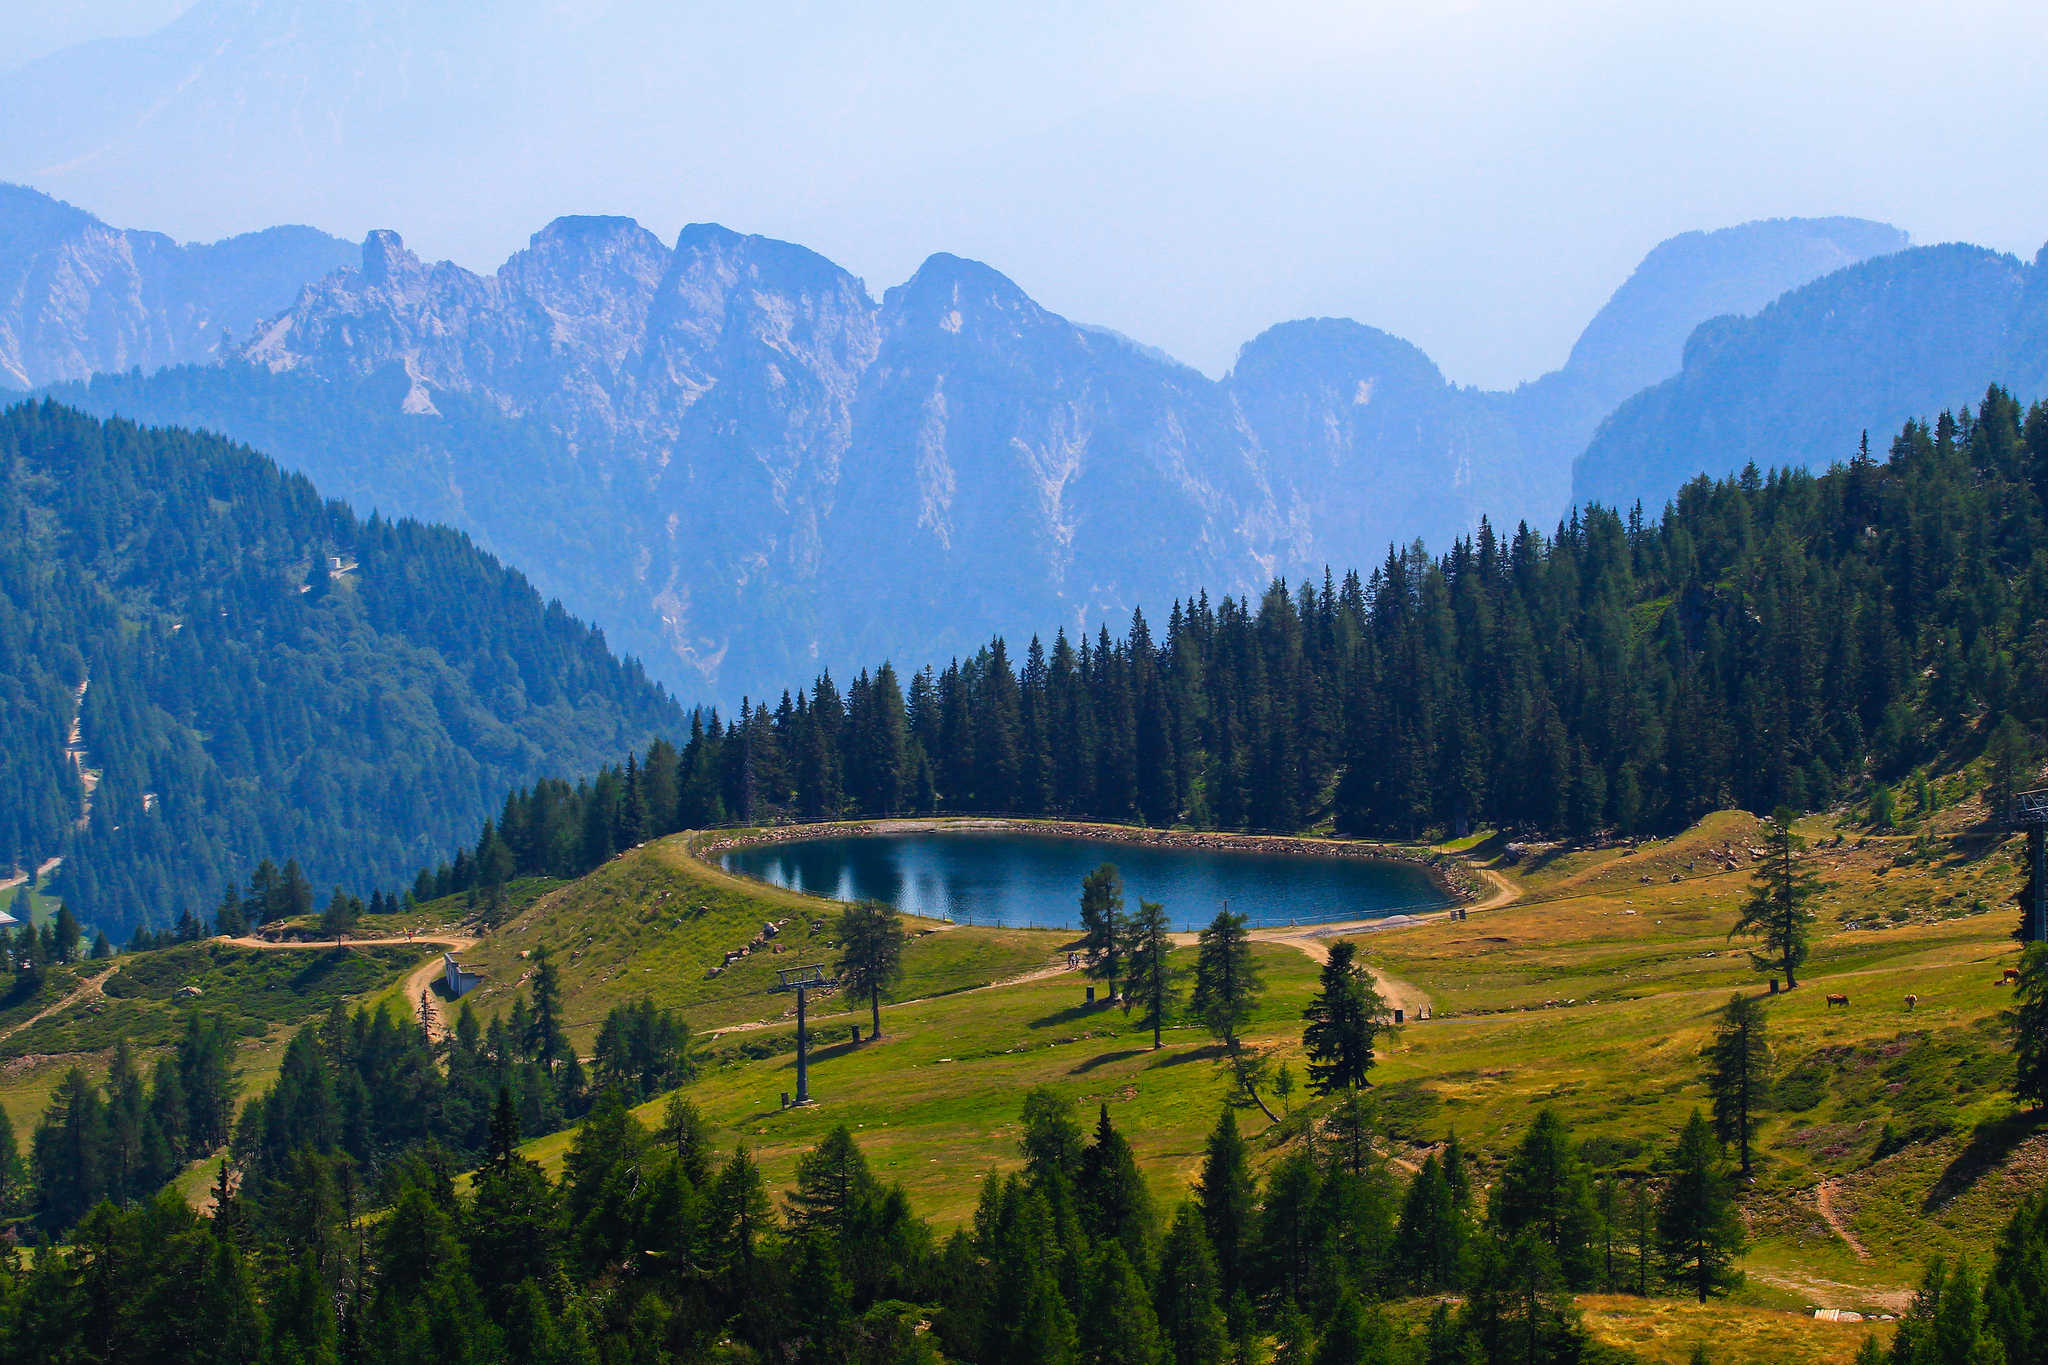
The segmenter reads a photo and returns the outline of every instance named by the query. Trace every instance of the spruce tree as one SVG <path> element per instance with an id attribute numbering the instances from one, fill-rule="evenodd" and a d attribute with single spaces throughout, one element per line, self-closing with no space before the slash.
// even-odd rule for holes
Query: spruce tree
<path id="1" fill-rule="evenodd" d="M 1758 1113 L 1769 1097 L 1772 1061 L 1767 1035 L 1767 1023 L 1761 999 L 1737 992 L 1723 1010 L 1721 1026 L 1703 1055 L 1708 1063 L 1707 1080 L 1716 1135 L 1724 1143 L 1733 1143 L 1738 1147 L 1742 1172 L 1747 1175 L 1752 1167 L 1752 1143 L 1759 1122 Z"/>
<path id="2" fill-rule="evenodd" d="M 2048 1104 L 2048 945 L 2034 944 L 2026 946 L 2020 960 L 2020 973 L 2010 1017 L 2016 1066 L 2013 1090 L 2016 1097 L 2039 1106 Z"/>
<path id="3" fill-rule="evenodd" d="M 1071 1185 L 1079 1178 L 1084 1152 L 1084 1132 L 1074 1117 L 1073 1100 L 1054 1087 L 1040 1084 L 1027 1091 L 1022 1102 L 1023 1133 L 1018 1143 L 1025 1160 L 1024 1177 L 1035 1187 L 1042 1188 L 1052 1182 Z"/>
<path id="4" fill-rule="evenodd" d="M 1112 1239 L 1104 1244 L 1096 1263 L 1086 1311 L 1080 1322 L 1080 1359 L 1091 1365 L 1158 1365 L 1163 1347 L 1158 1321 L 1141 1276 L 1135 1271 L 1121 1243 Z"/>
<path id="5" fill-rule="evenodd" d="M 847 1242 L 877 1197 L 877 1185 L 850 1129 L 843 1123 L 836 1126 L 816 1147 L 799 1157 L 795 1172 L 795 1188 L 786 1198 L 788 1227 L 798 1234 L 821 1231 Z"/>
<path id="6" fill-rule="evenodd" d="M 1205 1217 L 1193 1204 L 1184 1202 L 1178 1209 L 1161 1251 L 1160 1269 L 1155 1292 L 1156 1314 L 1170 1365 L 1222 1365 L 1227 1348 L 1226 1323 L 1218 1303 L 1219 1279 L 1211 1235 L 1205 1231 Z"/>
<path id="7" fill-rule="evenodd" d="M 1130 1265 L 1143 1269 L 1152 1264 L 1153 1214 L 1149 1193 L 1128 1142 L 1115 1130 L 1103 1102 L 1093 1140 L 1081 1154 L 1076 1192 L 1083 1229 L 1099 1243 L 1113 1241 L 1122 1246 Z"/>
<path id="8" fill-rule="evenodd" d="M 1695 1110 L 1680 1135 L 1668 1161 L 1672 1173 L 1657 1204 L 1657 1239 L 1662 1277 L 1670 1284 L 1696 1296 L 1702 1304 L 1740 1284 L 1743 1276 L 1732 1265 L 1743 1244 L 1740 1216 L 1730 1185 L 1721 1171 L 1714 1137 L 1708 1122 Z"/>
<path id="9" fill-rule="evenodd" d="M 1207 1235 L 1219 1279 L 1220 1299 L 1226 1301 L 1244 1284 L 1247 1258 L 1255 1218 L 1256 1194 L 1247 1148 L 1239 1134 L 1233 1112 L 1225 1107 L 1206 1142 L 1204 1159 L 1194 1190 L 1195 1205 Z"/>
<path id="10" fill-rule="evenodd" d="M 1598 1214 L 1588 1171 L 1578 1155 L 1568 1129 L 1552 1108 L 1544 1107 L 1505 1162 L 1488 1203 L 1487 1219 L 1504 1243 L 1526 1233 L 1546 1247 L 1568 1283 L 1575 1288 L 1593 1282 Z"/>
<path id="11" fill-rule="evenodd" d="M 552 1076 L 556 1072 L 555 1061 L 566 1051 L 566 1041 L 561 1028 L 559 973 L 553 962 L 549 948 L 544 945 L 534 950 L 534 971 L 531 990 L 532 1005 L 530 1018 L 523 1041 L 524 1054 L 536 1061 Z"/>
<path id="12" fill-rule="evenodd" d="M 1346 938 L 1333 943 L 1320 975 L 1320 990 L 1302 1014 L 1309 1023 L 1303 1034 L 1311 1088 L 1321 1095 L 1370 1085 L 1368 1074 L 1374 1063 L 1374 1045 L 1386 1007 L 1366 969 L 1356 963 L 1356 945 Z"/>

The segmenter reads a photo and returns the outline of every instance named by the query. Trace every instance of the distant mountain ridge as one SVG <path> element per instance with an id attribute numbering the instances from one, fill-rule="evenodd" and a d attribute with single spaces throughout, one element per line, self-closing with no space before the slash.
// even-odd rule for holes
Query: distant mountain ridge
<path id="1" fill-rule="evenodd" d="M 357 246 L 308 227 L 277 227 L 210 244 L 181 245 L 157 232 L 112 229 L 88 213 L 21 186 L 0 184 L 0 387 L 24 390 L 101 373 L 222 359 L 222 332 L 246 333 L 287 306 L 304 284 L 361 260 Z"/>
<path id="2" fill-rule="evenodd" d="M 218 368 L 99 380 L 63 392 L 92 411 L 210 427 L 253 441 L 357 504 L 450 522 L 518 562 L 684 694 L 732 700 L 815 667 L 893 656 L 914 667 L 1049 620 L 1083 632 L 1197 593 L 1256 593 L 1272 579 L 1379 561 L 1393 542 L 1447 544 L 1487 517 L 1549 526 L 1565 511 L 1571 457 L 1643 373 L 1671 373 L 1689 324 L 1731 306 L 1757 307 L 1817 270 L 1905 244 L 1897 230 L 1856 220 L 1784 220 L 1674 239 L 1614 297 L 1565 369 L 1507 394 L 1459 388 L 1411 343 L 1346 319 L 1285 322 L 1247 343 L 1232 373 L 1217 382 L 1138 342 L 1049 313 L 989 266 L 940 253 L 877 302 L 853 275 L 803 247 L 700 223 L 668 245 L 626 218 L 557 219 L 490 276 L 418 259 L 393 232 L 371 233 L 359 263 L 311 282 Z"/>
<path id="3" fill-rule="evenodd" d="M 1629 399 L 1606 420 L 1575 464 L 1572 499 L 1656 508 L 1696 474 L 1724 475 L 1745 467 L 1825 466 L 1854 456 L 1863 431 L 1893 432 L 1907 419 L 1965 407 L 1981 399 L 1987 379 L 2004 384 L 2024 402 L 2048 393 L 2048 247 L 2030 264 L 1985 248 L 1956 243 L 1919 247 L 1845 268 L 1792 291 L 1751 317 L 1725 316 L 1702 322 L 1686 342 L 1681 372 Z"/>

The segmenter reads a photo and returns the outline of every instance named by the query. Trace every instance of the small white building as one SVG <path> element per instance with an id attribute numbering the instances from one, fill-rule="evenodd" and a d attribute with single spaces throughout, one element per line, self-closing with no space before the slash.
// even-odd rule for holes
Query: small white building
<path id="1" fill-rule="evenodd" d="M 445 983 L 450 996 L 458 999 L 481 983 L 483 977 L 479 974 L 465 971 L 451 953 L 444 952 Z"/>

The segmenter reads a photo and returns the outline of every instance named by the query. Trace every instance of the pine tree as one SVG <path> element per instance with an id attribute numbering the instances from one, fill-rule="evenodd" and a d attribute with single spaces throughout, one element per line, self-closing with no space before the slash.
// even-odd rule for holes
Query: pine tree
<path id="1" fill-rule="evenodd" d="M 1813 914 L 1807 904 L 1822 890 L 1817 878 L 1798 864 L 1797 855 L 1805 843 L 1791 828 L 1797 813 L 1781 805 L 1762 830 L 1768 853 L 1755 870 L 1751 895 L 1729 936 L 1746 935 L 1760 939 L 1760 949 L 1749 954 L 1756 970 L 1782 973 L 1789 989 L 1797 986 L 1796 973 L 1807 957 Z"/>
<path id="2" fill-rule="evenodd" d="M 1669 1161 L 1672 1172 L 1658 1204 L 1657 1235 L 1662 1277 L 1669 1283 L 1694 1294 L 1702 1304 L 1740 1284 L 1742 1277 L 1732 1263 L 1743 1247 L 1740 1215 L 1725 1176 L 1721 1173 L 1711 1127 L 1695 1110 L 1680 1134 Z"/>
<path id="3" fill-rule="evenodd" d="M 1309 1023 L 1303 1034 L 1311 1086 L 1319 1095 L 1370 1085 L 1368 1074 L 1374 1062 L 1374 1045 L 1386 1007 L 1368 972 L 1356 962 L 1356 945 L 1346 938 L 1332 944 L 1320 978 L 1320 990 L 1302 1014 Z"/>
<path id="4" fill-rule="evenodd" d="M 1761 1000 L 1737 992 L 1723 1011 L 1722 1024 L 1704 1055 L 1708 1063 L 1707 1084 L 1713 1103 L 1713 1121 L 1717 1137 L 1724 1143 L 1734 1142 L 1738 1147 L 1742 1172 L 1748 1175 L 1752 1166 L 1752 1144 L 1759 1122 L 1758 1114 L 1770 1092 L 1772 1059 L 1767 1037 L 1767 1023 Z"/>

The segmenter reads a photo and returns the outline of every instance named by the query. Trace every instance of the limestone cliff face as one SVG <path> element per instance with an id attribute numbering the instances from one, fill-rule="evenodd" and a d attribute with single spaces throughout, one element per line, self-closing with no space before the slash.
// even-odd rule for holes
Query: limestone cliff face
<path id="1" fill-rule="evenodd" d="M 27 389 L 101 373 L 218 359 L 224 330 L 244 334 L 285 307 L 304 284 L 357 259 L 355 246 L 309 228 L 278 227 L 212 244 L 181 245 L 160 233 L 115 229 L 81 210 L 24 187 L 0 184 L 0 386 Z"/>
<path id="2" fill-rule="evenodd" d="M 508 556 L 686 695 L 731 700 L 888 657 L 907 669 L 974 650 L 992 634 L 1123 626 L 1137 607 L 1162 618 L 1177 597 L 1259 593 L 1273 580 L 1370 567 L 1417 537 L 1439 550 L 1488 515 L 1506 532 L 1522 519 L 1547 530 L 1566 508 L 1572 459 L 1629 382 L 1677 368 L 1671 337 L 1707 307 L 1762 306 L 1778 283 L 1895 241 L 1879 224 L 1757 224 L 1660 249 L 1605 309 L 1568 367 L 1509 394 L 1458 388 L 1409 342 L 1345 319 L 1284 322 L 1246 345 L 1232 374 L 1215 381 L 1123 336 L 1054 315 L 989 266 L 940 253 L 878 301 L 850 273 L 800 246 L 700 224 L 669 245 L 626 218 L 568 217 L 550 224 L 491 275 L 418 259 L 393 232 L 371 233 L 356 263 L 300 287 L 221 367 L 92 387 L 87 404 L 243 434 L 358 504 L 453 522 Z M 36 297 L 77 300 L 70 312 L 138 319 L 57 373 L 195 358 L 170 346 L 170 313 L 141 304 L 148 236 L 80 226 L 60 262 L 78 281 Z"/>

